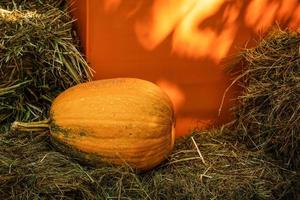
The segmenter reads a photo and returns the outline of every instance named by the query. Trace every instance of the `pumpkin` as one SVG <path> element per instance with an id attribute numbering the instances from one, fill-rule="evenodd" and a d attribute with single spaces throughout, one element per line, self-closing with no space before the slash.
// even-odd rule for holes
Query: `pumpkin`
<path id="1" fill-rule="evenodd" d="M 84 159 L 100 163 L 127 164 L 133 168 L 142 171 L 150 169 L 156 166 L 162 162 L 172 150 L 174 142 L 174 113 L 171 101 L 167 95 L 156 85 L 150 82 L 143 80 L 131 78 L 118 78 L 88 82 L 77 85 L 66 90 L 57 97 L 52 104 L 50 111 L 50 132 L 52 137 L 56 140 L 80 152 L 85 154 Z"/>

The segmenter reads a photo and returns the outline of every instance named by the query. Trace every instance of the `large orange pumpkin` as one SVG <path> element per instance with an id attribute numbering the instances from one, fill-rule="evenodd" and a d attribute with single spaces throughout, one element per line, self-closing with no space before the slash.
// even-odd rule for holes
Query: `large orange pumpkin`
<path id="1" fill-rule="evenodd" d="M 171 101 L 167 95 L 157 86 L 150 82 L 138 79 L 128 78 L 117 78 L 84 83 L 73 87 L 60 94 L 53 102 L 50 115 L 51 121 L 50 130 L 52 137 L 58 141 L 84 153 L 87 160 L 97 159 L 114 164 L 119 164 L 126 163 L 132 167 L 139 170 L 147 170 L 152 168 L 162 162 L 171 151 L 174 143 L 174 134 L 173 130 L 174 122 L 174 114 Z"/>

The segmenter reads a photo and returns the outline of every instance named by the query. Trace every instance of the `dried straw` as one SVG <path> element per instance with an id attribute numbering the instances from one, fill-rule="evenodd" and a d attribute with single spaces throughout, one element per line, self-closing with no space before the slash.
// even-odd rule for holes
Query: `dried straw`
<path id="1" fill-rule="evenodd" d="M 55 149 L 49 141 L 48 132 L 42 132 L 38 134 L 9 133 L 0 135 L 0 198 L 5 199 L 246 199 L 278 199 L 283 198 L 296 199 L 299 187 L 299 175 L 292 171 L 287 170 L 273 163 L 264 160 L 260 152 L 247 150 L 244 146 L 236 142 L 235 138 L 229 132 L 214 130 L 209 132 L 194 133 L 192 137 L 185 138 L 177 142 L 174 152 L 165 163 L 155 169 L 142 174 L 137 174 L 126 166 L 115 167 L 105 166 L 97 168 L 80 164 L 73 158 L 68 157 Z M 200 150 L 202 158 L 198 155 Z"/>
<path id="2" fill-rule="evenodd" d="M 17 120 L 27 121 L 43 119 L 47 117 L 49 107 L 54 97 L 59 93 L 69 87 L 76 84 L 91 79 L 91 72 L 86 62 L 78 50 L 78 43 L 74 36 L 72 27 L 73 21 L 65 9 L 61 10 L 55 7 L 62 4 L 57 1 L 39 1 L 1 1 L 0 6 L 0 122 L 7 123 Z M 54 3 L 51 5 L 42 3 L 46 2 Z"/>
<path id="3" fill-rule="evenodd" d="M 299 169 L 300 165 L 300 33 L 286 30 L 286 32 L 277 28 L 272 31 L 261 41 L 257 47 L 243 51 L 240 64 L 235 67 L 239 69 L 238 79 L 235 80 L 242 89 L 242 93 L 237 100 L 238 104 L 235 108 L 236 119 L 232 129 L 236 130 L 242 136 L 241 140 L 254 148 L 260 150 L 262 149 L 271 154 L 277 159 L 281 160 L 284 166 L 293 169 Z"/>

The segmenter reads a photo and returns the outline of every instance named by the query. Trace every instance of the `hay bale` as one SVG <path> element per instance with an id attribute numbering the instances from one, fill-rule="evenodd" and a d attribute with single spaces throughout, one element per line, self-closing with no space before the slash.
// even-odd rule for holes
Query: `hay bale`
<path id="1" fill-rule="evenodd" d="M 240 71 L 241 64 L 236 67 L 240 70 L 236 81 L 242 89 L 242 93 L 237 100 L 237 105 L 234 110 L 236 119 L 233 128 L 239 134 L 243 136 L 242 140 L 252 147 L 257 149 L 261 149 L 271 154 L 277 159 L 281 160 L 283 165 L 291 169 L 299 169 L 300 165 L 300 68 L 300 32 L 284 31 L 277 28 L 272 31 L 255 47 L 251 49 L 247 49 L 241 54 L 242 68 Z"/>
<path id="2" fill-rule="evenodd" d="M 1 8 L 11 10 L 15 9 L 20 10 L 40 10 L 48 7 L 49 6 L 54 7 L 60 9 L 64 8 L 66 5 L 66 1 L 64 0 L 1 0 L 0 5 Z"/>
<path id="3" fill-rule="evenodd" d="M 72 26 L 73 21 L 65 9 L 62 10 L 53 6 L 55 1 L 1 1 L 0 6 L 0 111 L 0 123 L 7 124 L 15 120 L 19 120 L 26 121 L 43 119 L 47 117 L 50 105 L 54 97 L 62 91 L 71 86 L 90 79 L 91 75 L 90 70 L 86 62 L 80 54 L 77 40 L 74 36 Z M 52 5 L 42 3 L 46 2 L 52 2 Z M 60 5 L 57 0 L 55 6 Z"/>
<path id="4" fill-rule="evenodd" d="M 75 160 L 62 154 L 52 147 L 47 132 L 33 133 L 28 136 L 28 133 L 8 133 L 0 136 L 0 195 L 1 199 L 107 199 L 111 198 L 126 199 L 243 199 L 277 199 L 281 198 L 296 199 L 299 186 L 297 181 L 299 177 L 295 172 L 284 169 L 275 164 L 262 159 L 261 153 L 247 150 L 244 145 L 237 143 L 235 138 L 230 133 L 213 130 L 212 131 L 193 135 L 177 142 L 175 149 L 167 162 L 155 169 L 142 174 L 137 174 L 125 166 L 116 167 L 106 166 L 95 168 L 85 165 L 81 165 Z"/>

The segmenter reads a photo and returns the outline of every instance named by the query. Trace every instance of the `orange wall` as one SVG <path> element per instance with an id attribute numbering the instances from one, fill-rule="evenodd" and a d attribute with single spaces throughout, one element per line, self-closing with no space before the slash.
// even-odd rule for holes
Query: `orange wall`
<path id="1" fill-rule="evenodd" d="M 152 1 L 92 0 L 82 1 L 78 0 L 74 12 L 74 16 L 79 19 L 77 23 L 90 66 L 95 70 L 95 79 L 100 79 L 120 77 L 134 77 L 148 80 L 158 84 L 169 94 L 175 106 L 177 119 L 176 129 L 177 135 L 181 135 L 196 127 L 204 128 L 210 125 L 230 119 L 229 109 L 233 104 L 228 100 L 236 95 L 234 90 L 229 91 L 220 117 L 218 112 L 224 92 L 230 82 L 229 78 L 224 72 L 224 66 L 221 61 L 225 58 L 236 53 L 247 44 L 251 46 L 258 33 L 264 32 L 277 20 L 284 25 L 290 24 L 297 27 L 299 20 L 291 20 L 295 18 L 300 18 L 295 12 L 300 11 L 299 2 L 294 0 L 278 1 L 255 1 L 250 5 L 238 0 L 233 2 L 214 0 L 215 7 L 202 4 L 201 0 L 194 0 L 197 4 L 190 5 L 190 9 L 182 14 L 182 6 L 193 1 L 156 0 Z M 186 28 L 189 23 L 196 19 L 196 23 Z M 283 13 L 281 18 L 277 17 L 278 13 Z M 203 10 L 206 5 L 208 11 Z M 265 6 L 260 9 L 256 6 Z M 284 11 L 284 6 L 289 8 Z"/>

